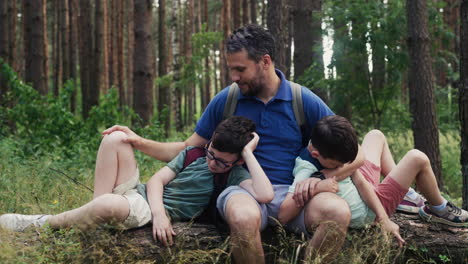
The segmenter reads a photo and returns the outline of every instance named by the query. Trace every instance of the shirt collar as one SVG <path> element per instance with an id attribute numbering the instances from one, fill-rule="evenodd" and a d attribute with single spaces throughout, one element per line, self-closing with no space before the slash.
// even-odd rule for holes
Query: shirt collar
<path id="1" fill-rule="evenodd" d="M 275 72 L 280 79 L 280 85 L 277 93 L 272 100 L 278 99 L 281 100 L 288 101 L 292 101 L 292 93 L 290 84 L 288 80 L 286 80 L 285 76 L 279 69 L 275 69 Z M 245 96 L 241 93 L 239 93 L 239 95 L 238 99 L 252 99 L 257 97 L 248 96 Z"/>

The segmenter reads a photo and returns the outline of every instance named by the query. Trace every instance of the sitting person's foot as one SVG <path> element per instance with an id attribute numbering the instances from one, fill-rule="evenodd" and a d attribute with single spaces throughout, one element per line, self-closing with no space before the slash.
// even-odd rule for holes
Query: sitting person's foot
<path id="1" fill-rule="evenodd" d="M 422 218 L 426 221 L 431 222 L 437 222 L 456 227 L 468 227 L 468 212 L 454 205 L 450 202 L 448 202 L 444 210 L 438 211 L 431 209 L 430 205 L 426 205 L 420 208 L 419 213 Z"/>
<path id="2" fill-rule="evenodd" d="M 32 225 L 39 227 L 43 226 L 50 215 L 32 215 L 12 214 L 5 214 L 0 216 L 0 227 L 4 229 L 18 232 L 23 231 L 28 227 Z"/>
<path id="3" fill-rule="evenodd" d="M 426 200 L 423 196 L 417 193 L 416 194 L 416 198 L 411 198 L 408 194 L 404 197 L 403 201 L 399 204 L 396 210 L 400 212 L 402 212 L 412 214 L 418 214 L 419 210 L 424 204 Z"/>

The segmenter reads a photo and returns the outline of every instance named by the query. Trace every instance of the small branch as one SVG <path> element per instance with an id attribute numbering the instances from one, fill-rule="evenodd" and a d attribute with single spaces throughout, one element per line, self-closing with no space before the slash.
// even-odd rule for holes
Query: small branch
<path id="1" fill-rule="evenodd" d="M 93 192 L 93 190 L 87 186 L 83 184 L 78 181 L 67 175 L 63 172 L 53 168 L 48 168 L 51 170 L 60 174 L 70 180 L 76 184 L 81 186 L 87 189 L 92 192 Z"/>

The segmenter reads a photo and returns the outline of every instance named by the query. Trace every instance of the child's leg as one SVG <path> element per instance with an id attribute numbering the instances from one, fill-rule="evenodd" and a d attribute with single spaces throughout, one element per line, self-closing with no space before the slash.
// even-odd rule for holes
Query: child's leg
<path id="1" fill-rule="evenodd" d="M 370 161 L 381 168 L 381 173 L 385 176 L 396 166 L 388 145 L 385 135 L 381 131 L 377 130 L 372 130 L 367 133 L 363 140 L 361 147 L 364 152 L 366 159 Z M 380 182 L 378 178 L 376 182 Z"/>
<path id="2" fill-rule="evenodd" d="M 123 223 L 129 214 L 130 210 L 129 203 L 125 197 L 121 195 L 109 194 L 104 194 L 98 197 L 97 197 L 88 203 L 78 208 L 48 217 L 47 221 L 52 228 L 67 228 L 73 226 L 77 227 L 83 230 L 95 227 L 100 224 L 115 222 L 113 223 Z"/>
<path id="3" fill-rule="evenodd" d="M 137 167 L 132 147 L 129 143 L 122 143 L 122 139 L 126 137 L 125 133 L 119 131 L 115 131 L 109 135 L 104 136 L 99 148 L 97 156 L 95 171 L 94 198 L 106 193 L 112 193 L 112 190 L 117 186 L 135 177 Z"/>
<path id="4" fill-rule="evenodd" d="M 428 157 L 422 152 L 418 150 L 410 150 L 387 176 L 394 180 L 403 188 L 409 188 L 415 179 L 417 187 L 427 199 L 431 205 L 441 205 L 444 201 L 439 191 L 436 179 L 431 167 Z"/>

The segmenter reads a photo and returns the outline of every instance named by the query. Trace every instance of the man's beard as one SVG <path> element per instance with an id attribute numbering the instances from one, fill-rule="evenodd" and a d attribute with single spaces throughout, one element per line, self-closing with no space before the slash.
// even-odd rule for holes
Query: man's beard
<path id="1" fill-rule="evenodd" d="M 262 88 L 261 86 L 257 85 L 248 85 L 248 89 L 245 92 L 241 93 L 245 96 L 256 96 L 261 92 Z"/>

